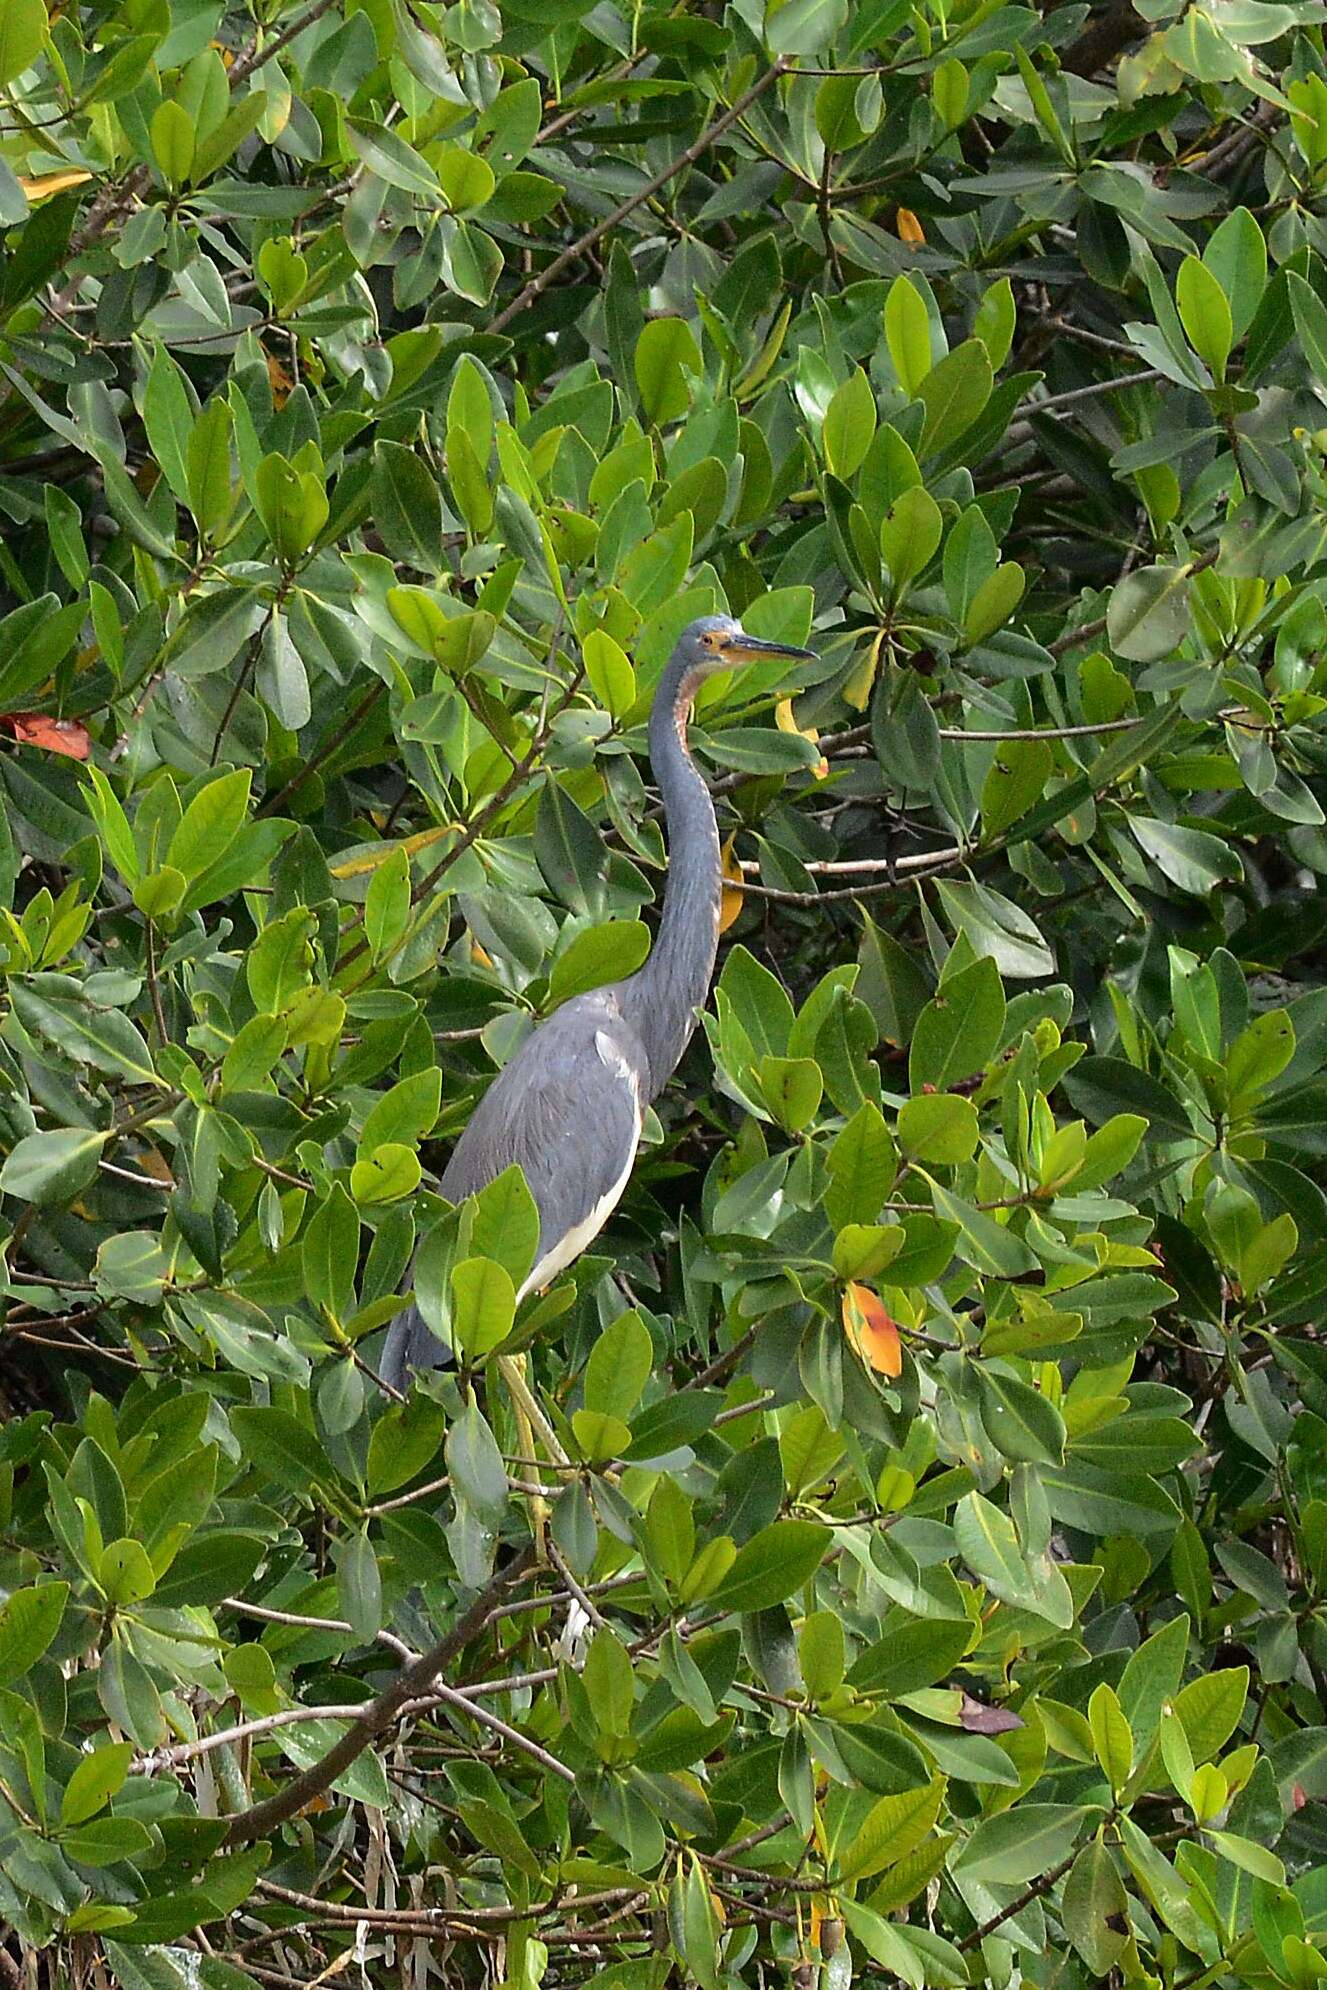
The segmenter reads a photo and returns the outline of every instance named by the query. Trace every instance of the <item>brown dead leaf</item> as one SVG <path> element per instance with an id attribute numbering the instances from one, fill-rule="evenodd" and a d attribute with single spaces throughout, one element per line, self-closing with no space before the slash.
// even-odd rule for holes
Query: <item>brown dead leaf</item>
<path id="1" fill-rule="evenodd" d="M 1021 1717 L 1008 1708 L 987 1705 L 965 1691 L 961 1696 L 960 1725 L 968 1732 L 992 1736 L 1022 1728 L 1025 1724 Z"/>
<path id="2" fill-rule="evenodd" d="M 278 357 L 265 350 L 265 355 L 274 408 L 279 412 L 285 405 L 294 387 L 294 378 Z"/>

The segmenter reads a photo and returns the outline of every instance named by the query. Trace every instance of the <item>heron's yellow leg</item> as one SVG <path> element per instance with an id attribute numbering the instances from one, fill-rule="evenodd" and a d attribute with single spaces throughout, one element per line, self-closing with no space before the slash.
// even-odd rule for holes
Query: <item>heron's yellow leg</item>
<path id="1" fill-rule="evenodd" d="M 571 1464 L 557 1437 L 529 1387 L 525 1355 L 498 1356 L 498 1364 L 512 1401 L 522 1454 L 533 1460 L 536 1456 L 535 1444 L 536 1432 L 552 1464 L 566 1468 Z M 550 1508 L 542 1495 L 531 1493 L 527 1498 L 536 1549 L 540 1562 L 547 1565 L 547 1530 Z"/>

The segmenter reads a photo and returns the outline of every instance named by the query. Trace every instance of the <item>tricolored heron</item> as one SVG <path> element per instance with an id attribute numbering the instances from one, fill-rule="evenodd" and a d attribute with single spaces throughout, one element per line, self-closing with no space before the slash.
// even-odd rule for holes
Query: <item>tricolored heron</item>
<path id="1" fill-rule="evenodd" d="M 626 1189 L 639 1145 L 645 1107 L 662 1091 L 686 1048 L 709 990 L 717 949 L 722 881 L 720 848 L 713 802 L 686 746 L 686 723 L 697 688 L 713 673 L 770 657 L 813 660 L 812 651 L 751 636 L 729 616 L 706 616 L 684 630 L 656 690 L 649 721 L 649 755 L 663 802 L 669 842 L 669 870 L 658 936 L 645 965 L 636 975 L 571 999 L 532 1032 L 488 1089 L 458 1141 L 440 1181 L 440 1193 L 453 1204 L 473 1195 L 513 1164 L 521 1166 L 541 1221 L 536 1261 L 516 1298 L 549 1285 L 598 1235 Z M 450 1354 L 412 1304 L 390 1324 L 381 1366 L 382 1378 L 397 1391 L 408 1386 L 409 1372 L 444 1365 Z"/>

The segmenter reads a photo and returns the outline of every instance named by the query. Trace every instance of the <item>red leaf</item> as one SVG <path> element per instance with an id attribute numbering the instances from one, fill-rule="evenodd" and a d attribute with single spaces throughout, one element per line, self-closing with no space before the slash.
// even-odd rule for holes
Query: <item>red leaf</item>
<path id="1" fill-rule="evenodd" d="M 0 715 L 0 725 L 9 731 L 16 741 L 85 762 L 90 756 L 90 735 L 81 721 L 55 719 L 39 714 L 8 713 Z"/>

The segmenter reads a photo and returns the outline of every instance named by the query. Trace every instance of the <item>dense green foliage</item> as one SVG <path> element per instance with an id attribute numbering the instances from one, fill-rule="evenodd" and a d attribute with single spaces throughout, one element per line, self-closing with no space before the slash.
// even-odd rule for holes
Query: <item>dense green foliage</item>
<path id="1" fill-rule="evenodd" d="M 254 0 L 0 0 L 0 953 L 0 1185 L 7 1305 L 0 1370 L 0 1982 L 223 1990 L 253 1982 L 615 1984 L 850 1981 L 1310 1985 L 1327 1972 L 1327 1357 L 1315 1330 L 1327 1284 L 1327 842 L 1326 79 L 1319 0 L 1028 6 L 993 0 L 734 0 L 726 7 L 578 0 Z M 430 1187 L 482 1088 L 539 1014 L 642 961 L 664 874 L 642 722 L 681 625 L 719 607 L 821 659 L 714 682 L 691 730 L 730 838 L 726 951 L 704 1026 L 648 1132 L 630 1193 L 591 1255 L 512 1317 L 535 1241 L 519 1176 L 449 1214 Z M 418 1299 L 461 1362 L 399 1403 L 373 1373 L 418 1238 Z"/>

